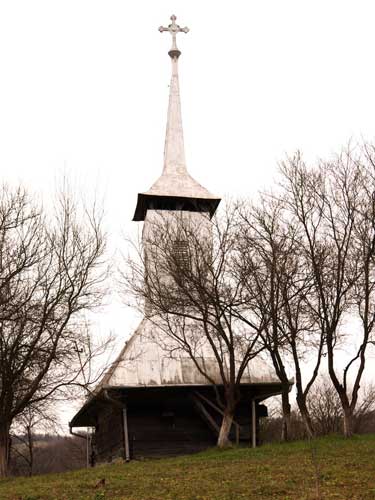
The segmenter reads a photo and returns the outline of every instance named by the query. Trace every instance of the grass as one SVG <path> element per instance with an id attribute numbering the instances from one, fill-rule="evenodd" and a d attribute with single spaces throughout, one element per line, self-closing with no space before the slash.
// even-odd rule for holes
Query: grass
<path id="1" fill-rule="evenodd" d="M 254 450 L 247 448 L 234 448 L 221 451 L 214 449 L 198 454 L 171 459 L 152 460 L 125 464 L 114 464 L 99 466 L 93 469 L 25 478 L 8 478 L 0 481 L 0 500 L 105 500 L 109 499 L 124 500 L 240 500 L 247 499 L 320 500 L 375 499 L 375 435 L 365 435 L 346 440 L 342 437 L 332 436 L 315 440 L 312 444 L 301 442 L 267 445 Z M 96 485 L 105 478 L 105 486 Z"/>

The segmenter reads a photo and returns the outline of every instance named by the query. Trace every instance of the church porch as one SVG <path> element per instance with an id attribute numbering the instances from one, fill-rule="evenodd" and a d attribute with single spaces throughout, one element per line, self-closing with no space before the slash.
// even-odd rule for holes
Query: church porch
<path id="1" fill-rule="evenodd" d="M 197 452 L 215 446 L 221 422 L 221 411 L 217 403 L 214 388 L 208 384 L 198 386 L 108 387 L 89 400 L 71 421 L 70 427 L 91 427 L 95 429 L 93 436 L 92 445 L 97 462 L 108 462 L 120 457 L 127 460 L 178 455 Z M 273 395 L 280 394 L 280 384 L 241 384 L 241 399 L 237 407 L 230 437 L 233 443 L 255 445 L 259 444 L 258 431 L 259 419 L 267 416 L 267 407 L 260 402 Z M 221 393 L 222 387 L 218 386 L 217 390 Z"/>

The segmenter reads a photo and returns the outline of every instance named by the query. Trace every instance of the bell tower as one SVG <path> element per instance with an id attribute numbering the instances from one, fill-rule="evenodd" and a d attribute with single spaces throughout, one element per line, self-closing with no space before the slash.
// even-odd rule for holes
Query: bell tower
<path id="1" fill-rule="evenodd" d="M 148 191 L 139 194 L 133 221 L 143 221 L 142 247 L 145 269 L 136 268 L 136 287 L 142 286 L 141 298 L 145 298 L 143 318 L 95 389 L 70 423 L 70 427 L 94 426 L 99 461 L 111 461 L 116 457 L 123 457 L 127 461 L 133 458 L 172 455 L 205 449 L 216 444 L 219 414 L 217 406 L 210 399 L 214 389 L 225 391 L 222 373 L 212 341 L 205 336 L 204 326 L 198 318 L 183 314 L 181 323 L 183 337 L 179 336 L 179 324 L 169 326 L 168 290 L 172 289 L 172 314 L 179 306 L 188 313 L 189 302 L 184 294 L 179 295 L 179 283 L 191 285 L 194 296 L 194 281 L 185 278 L 194 277 L 193 270 L 198 269 L 200 278 L 211 280 L 205 266 L 210 256 L 215 242 L 211 221 L 220 200 L 191 177 L 186 167 L 181 114 L 178 67 L 180 53 L 176 41 L 177 34 L 189 32 L 176 24 L 176 17 L 172 16 L 169 26 L 159 28 L 159 32 L 169 32 L 172 37 L 172 46 L 168 53 L 171 60 L 172 69 L 164 153 L 164 163 L 161 175 Z M 259 402 L 268 397 L 283 393 L 280 381 L 263 360 L 256 358 L 241 372 L 241 408 L 235 417 L 236 439 L 250 440 L 250 425 L 252 445 L 256 446 L 256 431 L 259 420 Z M 144 285 L 151 282 L 150 290 L 161 290 L 161 302 L 166 304 L 166 310 L 154 308 Z M 170 261 L 178 263 L 175 273 L 173 267 L 164 266 L 164 258 Z"/>

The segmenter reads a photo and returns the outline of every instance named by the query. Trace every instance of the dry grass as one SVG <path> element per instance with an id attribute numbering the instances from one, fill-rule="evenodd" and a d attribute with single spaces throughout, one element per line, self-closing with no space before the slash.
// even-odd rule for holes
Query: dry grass
<path id="1" fill-rule="evenodd" d="M 257 449 L 237 448 L 223 451 L 213 450 L 198 454 L 177 458 L 101 466 L 94 469 L 29 478 L 12 478 L 0 481 L 0 500 L 27 500 L 51 499 L 66 500 L 92 500 L 107 499 L 130 500 L 209 500 L 276 499 L 290 500 L 325 499 L 355 500 L 375 499 L 375 434 L 347 439 L 335 436 L 319 439 L 310 444 L 306 442 L 268 445 Z M 105 485 L 97 485 L 104 478 Z"/>

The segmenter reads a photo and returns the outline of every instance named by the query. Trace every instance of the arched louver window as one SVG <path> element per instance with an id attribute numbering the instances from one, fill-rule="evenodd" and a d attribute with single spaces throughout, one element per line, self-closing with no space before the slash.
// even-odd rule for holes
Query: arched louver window
<path id="1" fill-rule="evenodd" d="M 189 269 L 190 265 L 189 245 L 187 241 L 183 239 L 177 239 L 176 241 L 175 239 L 173 246 L 173 250 L 174 256 L 179 267 L 183 269 Z"/>

